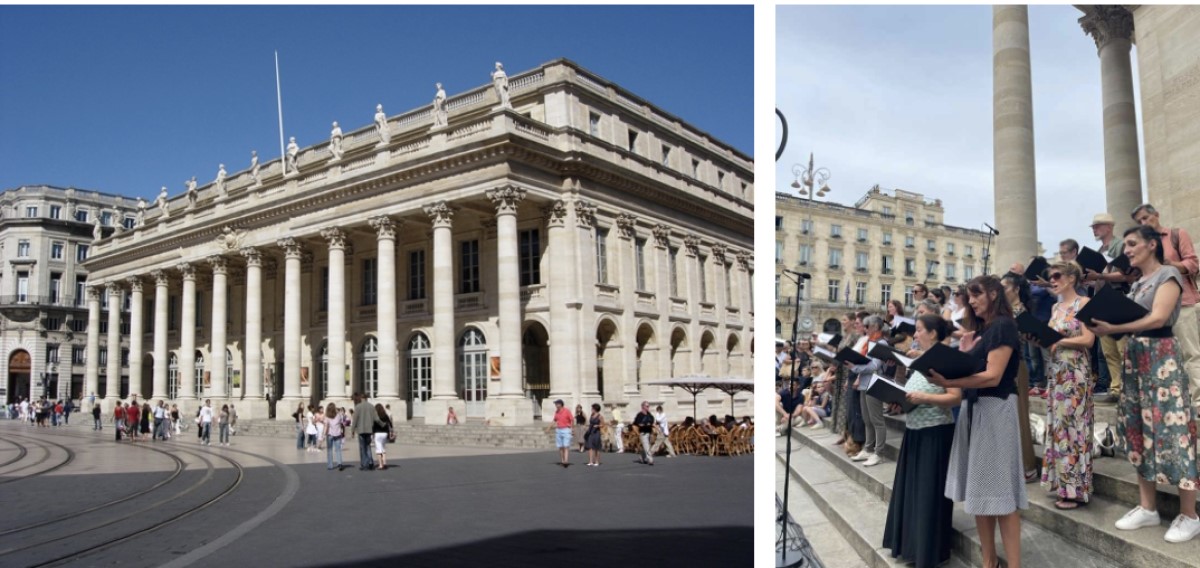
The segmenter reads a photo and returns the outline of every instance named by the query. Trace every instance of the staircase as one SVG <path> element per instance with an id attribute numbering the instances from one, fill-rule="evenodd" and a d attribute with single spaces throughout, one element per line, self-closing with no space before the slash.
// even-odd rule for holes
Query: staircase
<path id="1" fill-rule="evenodd" d="M 542 425 L 520 426 L 489 426 L 482 422 L 468 421 L 457 426 L 430 425 L 407 422 L 395 425 L 398 443 L 424 445 L 483 447 L 513 449 L 555 449 L 553 431 Z M 238 435 L 259 436 L 295 440 L 297 436 L 294 422 L 269 420 L 239 420 L 237 427 Z"/>
<path id="2" fill-rule="evenodd" d="M 1022 512 L 1022 562 L 1027 567 L 1152 568 L 1200 567 L 1200 539 L 1181 544 L 1168 543 L 1162 538 L 1180 508 L 1176 489 L 1158 486 L 1158 510 L 1163 521 L 1160 527 L 1128 531 L 1116 530 L 1114 523 L 1139 502 L 1136 473 L 1124 457 L 1094 459 L 1093 474 L 1094 491 L 1088 506 L 1065 512 L 1054 507 L 1055 499 L 1037 483 L 1026 485 L 1030 508 Z M 792 481 L 804 489 L 870 567 L 902 566 L 881 543 L 904 424 L 904 416 L 888 417 L 888 447 L 880 454 L 888 460 L 870 469 L 850 460 L 833 442 L 838 438 L 827 429 L 797 428 L 793 432 Z M 953 556 L 950 565 L 983 566 L 980 545 L 973 518 L 955 504 Z M 1095 405 L 1095 420 L 1115 425 L 1116 411 L 1113 405 Z M 1045 401 L 1032 399 L 1030 412 L 1045 415 Z M 777 445 L 780 468 L 783 464 L 784 439 L 780 438 Z M 1004 554 L 998 533 L 996 540 L 1002 559 Z M 1042 454 L 1042 446 L 1035 446 L 1035 453 Z"/>

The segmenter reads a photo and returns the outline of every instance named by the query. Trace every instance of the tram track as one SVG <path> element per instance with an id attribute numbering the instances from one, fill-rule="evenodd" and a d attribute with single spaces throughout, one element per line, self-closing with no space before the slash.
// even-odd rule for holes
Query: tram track
<path id="1" fill-rule="evenodd" d="M 55 446 L 63 450 L 66 455 L 66 459 L 49 468 L 24 475 L 9 478 L 7 477 L 0 478 L 0 485 L 6 484 L 29 479 L 41 475 L 55 471 L 64 467 L 73 462 L 76 456 L 74 451 L 66 446 L 54 442 L 42 440 L 26 435 L 9 433 L 6 435 L 29 440 L 33 440 L 38 444 L 42 444 Z M 34 463 L 23 466 L 0 475 L 5 476 L 37 466 L 49 460 L 53 452 L 47 448 L 43 448 L 47 454 Z"/>
<path id="2" fill-rule="evenodd" d="M 6 442 L 12 444 L 17 448 L 19 452 L 16 458 L 10 460 L 0 464 L 0 468 L 2 468 L 18 462 L 26 456 L 28 452 L 26 447 L 15 441 L 5 438 L 0 438 L 0 441 Z"/>

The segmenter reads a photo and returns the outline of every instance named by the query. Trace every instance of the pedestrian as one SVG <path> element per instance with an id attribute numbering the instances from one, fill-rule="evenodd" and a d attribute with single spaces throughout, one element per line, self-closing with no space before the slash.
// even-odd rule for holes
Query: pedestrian
<path id="1" fill-rule="evenodd" d="M 600 431 L 603 420 L 601 413 L 601 406 L 597 403 L 592 403 L 592 411 L 589 421 L 588 429 L 585 434 L 585 447 L 588 451 L 589 459 L 588 466 L 600 466 L 600 460 L 601 436 Z"/>
<path id="2" fill-rule="evenodd" d="M 230 413 L 228 405 L 222 405 L 218 418 L 219 436 L 219 445 L 224 446 L 229 446 Z"/>
<path id="3" fill-rule="evenodd" d="M 147 436 L 152 433 L 151 426 L 151 408 L 147 401 L 142 406 L 140 414 L 140 434 Z"/>
<path id="4" fill-rule="evenodd" d="M 669 434 L 670 430 L 669 421 L 661 405 L 656 405 L 655 421 L 660 435 L 651 451 L 652 455 L 656 454 L 662 446 L 666 446 L 668 453 L 668 457 L 675 457 L 677 454 L 669 438 Z"/>
<path id="5" fill-rule="evenodd" d="M 53 413 L 51 418 L 51 422 L 53 427 L 58 427 L 62 419 L 63 410 L 63 406 L 61 401 L 56 401 L 53 407 Z"/>
<path id="6" fill-rule="evenodd" d="M 574 417 L 573 440 L 578 445 L 579 453 L 583 453 L 585 444 L 585 434 L 587 427 L 587 418 L 584 414 L 582 405 L 577 404 L 575 411 Z"/>
<path id="7" fill-rule="evenodd" d="M 615 407 L 612 411 L 612 428 L 614 444 L 614 451 L 617 453 L 624 453 L 624 443 L 623 439 L 624 429 L 623 416 L 621 410 Z"/>
<path id="8" fill-rule="evenodd" d="M 200 409 L 199 423 L 200 437 L 206 446 L 211 445 L 211 428 L 213 420 L 213 410 L 211 406 L 211 400 L 206 399 L 204 404 Z"/>
<path id="9" fill-rule="evenodd" d="M 131 441 L 137 441 L 139 428 L 140 408 L 136 402 L 136 399 L 131 399 L 131 402 L 126 406 L 125 413 L 125 426 L 126 432 Z"/>
<path id="10" fill-rule="evenodd" d="M 453 426 L 459 424 L 459 420 L 455 412 L 454 407 L 450 406 L 447 413 L 447 419 L 446 424 Z"/>
<path id="11" fill-rule="evenodd" d="M 102 430 L 101 410 L 100 405 L 96 404 L 92 406 L 92 414 L 94 422 L 93 430 L 98 431 Z"/>
<path id="12" fill-rule="evenodd" d="M 172 424 L 173 422 L 175 435 L 179 435 L 181 432 L 181 424 L 180 413 L 177 404 L 171 404 L 170 417 Z"/>
<path id="13" fill-rule="evenodd" d="M 560 458 L 560 465 L 565 468 L 569 467 L 569 452 L 571 444 L 572 433 L 571 429 L 573 420 L 570 412 L 565 409 L 564 402 L 560 399 L 554 401 L 556 409 L 554 417 L 556 432 L 555 439 Z"/>
<path id="14" fill-rule="evenodd" d="M 305 429 L 302 423 L 305 413 L 303 404 L 301 401 L 292 416 L 294 418 L 297 434 L 297 449 L 305 449 Z"/>
<path id="15" fill-rule="evenodd" d="M 116 432 L 115 439 L 119 442 L 125 427 L 125 423 L 126 413 L 124 405 L 121 401 L 117 401 L 114 411 L 114 424 Z"/>
<path id="16" fill-rule="evenodd" d="M 165 441 L 167 437 L 168 426 L 166 421 L 167 417 L 167 411 L 165 405 L 165 401 L 160 400 L 158 404 L 154 409 L 154 439 L 160 439 Z"/>
<path id="17" fill-rule="evenodd" d="M 309 405 L 304 414 L 306 443 L 306 451 L 313 452 L 318 451 L 317 444 L 317 435 L 318 433 L 315 422 L 315 416 L 313 410 L 313 406 Z"/>
<path id="18" fill-rule="evenodd" d="M 318 405 L 314 409 L 314 416 L 313 420 L 317 430 L 317 451 L 324 450 L 326 445 L 326 440 L 327 418 L 325 417 L 323 408 Z"/>
<path id="19" fill-rule="evenodd" d="M 372 435 L 375 424 L 380 422 L 377 412 L 361 393 L 357 392 L 353 394 L 352 399 L 355 405 L 352 424 L 359 441 L 360 455 L 360 471 L 368 471 L 374 469 L 374 464 L 371 453 Z"/>
<path id="20" fill-rule="evenodd" d="M 377 458 L 378 469 L 385 470 L 388 468 L 386 461 L 386 444 L 392 436 L 393 422 L 382 404 L 377 403 L 374 407 L 379 418 L 376 422 L 372 430 Z"/>
<path id="21" fill-rule="evenodd" d="M 344 468 L 342 451 L 345 428 L 351 423 L 343 410 L 339 411 L 335 404 L 330 402 L 326 409 L 326 420 L 328 424 L 327 431 L 328 441 L 326 445 L 327 457 L 327 470 L 334 470 L 333 456 L 335 451 L 337 455 L 336 467 L 340 471 Z"/>
<path id="22" fill-rule="evenodd" d="M 236 427 L 237 425 L 238 415 L 236 410 L 233 404 L 229 404 L 230 422 L 230 435 L 236 435 L 237 431 Z"/>
<path id="23" fill-rule="evenodd" d="M 650 411 L 649 402 L 641 402 L 641 410 L 635 417 L 632 424 L 637 427 L 640 439 L 642 457 L 637 463 L 653 466 L 653 456 L 651 450 L 650 438 L 656 423 L 654 418 Z"/>
<path id="24" fill-rule="evenodd" d="M 73 401 L 69 397 L 63 404 L 63 418 L 64 424 L 69 425 L 69 419 L 70 415 L 74 409 Z"/>

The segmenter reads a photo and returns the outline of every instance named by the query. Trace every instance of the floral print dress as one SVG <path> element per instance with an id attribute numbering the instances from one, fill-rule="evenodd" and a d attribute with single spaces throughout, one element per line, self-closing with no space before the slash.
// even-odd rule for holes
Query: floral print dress
<path id="1" fill-rule="evenodd" d="M 1059 499 L 1087 502 L 1092 491 L 1092 452 L 1093 402 L 1090 381 L 1092 375 L 1087 351 L 1060 347 L 1052 354 L 1048 371 L 1049 383 L 1046 445 L 1043 462 L 1042 485 L 1057 494 Z M 1059 303 L 1054 306 L 1052 317 L 1047 325 L 1069 339 L 1082 335 L 1082 323 L 1074 317 L 1082 306 L 1083 298 L 1077 298 L 1069 304 Z"/>

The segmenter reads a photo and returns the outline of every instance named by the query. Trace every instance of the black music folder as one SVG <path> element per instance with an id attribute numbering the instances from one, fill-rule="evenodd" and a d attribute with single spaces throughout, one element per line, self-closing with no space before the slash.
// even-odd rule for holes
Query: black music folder
<path id="1" fill-rule="evenodd" d="M 869 352 L 869 356 L 885 361 L 894 361 L 907 367 L 913 360 L 905 356 L 903 352 L 887 345 L 882 342 L 878 342 Z"/>
<path id="2" fill-rule="evenodd" d="M 852 365 L 864 365 L 870 363 L 869 359 L 856 351 L 852 348 L 847 347 L 840 350 L 835 357 L 836 360 Z"/>
<path id="3" fill-rule="evenodd" d="M 1122 273 L 1127 274 L 1130 270 L 1132 268 L 1128 257 L 1123 254 L 1120 254 L 1108 265 L 1113 267 Z"/>
<path id="4" fill-rule="evenodd" d="M 1105 268 L 1109 264 L 1106 258 L 1100 253 L 1090 248 L 1085 246 L 1079 252 L 1075 261 L 1084 269 L 1099 273 L 1103 272 Z"/>
<path id="5" fill-rule="evenodd" d="M 1111 286 L 1106 284 L 1099 289 L 1094 297 L 1076 314 L 1076 318 L 1085 323 L 1090 324 L 1096 319 L 1112 324 L 1123 324 L 1138 320 L 1147 315 L 1149 311 Z"/>
<path id="6" fill-rule="evenodd" d="M 866 390 L 866 394 L 884 402 L 900 405 L 904 412 L 909 412 L 916 406 L 907 400 L 907 392 L 903 387 L 891 380 L 877 374 L 872 376 L 869 384 Z"/>
<path id="7" fill-rule="evenodd" d="M 836 354 L 819 346 L 815 346 L 813 349 L 813 354 L 817 357 L 827 362 L 831 362 L 831 363 L 836 361 Z"/>
<path id="8" fill-rule="evenodd" d="M 817 335 L 817 340 L 819 343 L 823 343 L 836 348 L 842 339 L 841 335 L 837 333 L 827 334 L 829 333 L 823 333 Z"/>
<path id="9" fill-rule="evenodd" d="M 1024 273 L 1025 278 L 1031 281 L 1036 280 L 1047 280 L 1046 274 L 1045 274 L 1049 267 L 1048 261 L 1043 257 L 1038 256 L 1034 258 L 1026 269 Z"/>
<path id="10" fill-rule="evenodd" d="M 893 318 L 892 334 L 899 335 L 914 336 L 916 329 L 915 324 L 915 320 L 911 318 L 897 316 Z"/>
<path id="11" fill-rule="evenodd" d="M 1042 347 L 1048 347 L 1061 340 L 1065 337 L 1036 318 L 1030 312 L 1026 311 L 1016 317 L 1019 332 L 1025 334 L 1034 336 Z"/>
<path id="12" fill-rule="evenodd" d="M 984 367 L 985 363 L 964 352 L 952 348 L 940 343 L 936 343 L 927 351 L 913 362 L 909 368 L 920 372 L 928 377 L 930 369 L 935 370 L 947 379 L 957 379 L 966 377 L 976 374 Z"/>

